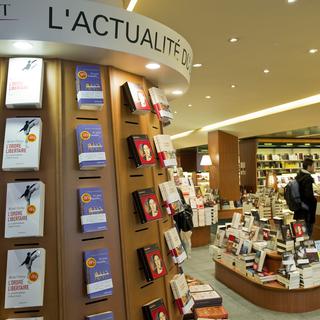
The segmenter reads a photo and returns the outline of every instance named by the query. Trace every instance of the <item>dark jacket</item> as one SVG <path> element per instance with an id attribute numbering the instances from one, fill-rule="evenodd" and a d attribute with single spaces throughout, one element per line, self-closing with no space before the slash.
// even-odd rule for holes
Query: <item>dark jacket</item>
<path id="1" fill-rule="evenodd" d="M 314 179 L 312 178 L 311 174 L 305 172 L 301 170 L 297 175 L 296 178 L 299 184 L 299 186 L 301 201 L 305 203 L 308 207 L 308 210 L 301 209 L 295 212 L 294 215 L 294 219 L 305 219 L 307 223 L 312 223 L 312 225 L 315 221 L 315 217 L 317 204 L 317 201 L 314 195 L 313 188 Z"/>

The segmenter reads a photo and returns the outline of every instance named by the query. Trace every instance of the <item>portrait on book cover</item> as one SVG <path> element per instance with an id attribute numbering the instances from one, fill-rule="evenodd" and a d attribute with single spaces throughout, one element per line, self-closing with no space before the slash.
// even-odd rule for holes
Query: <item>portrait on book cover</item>
<path id="1" fill-rule="evenodd" d="M 135 145 L 138 152 L 141 164 L 151 164 L 155 162 L 155 159 L 152 148 L 150 144 L 149 140 L 138 140 L 140 141 L 135 141 Z"/>
<path id="2" fill-rule="evenodd" d="M 156 279 L 160 277 L 165 275 L 167 272 L 166 273 L 166 268 L 162 260 L 160 251 L 158 250 L 156 250 L 147 254 L 147 258 L 150 270 L 154 279 Z"/>
<path id="3" fill-rule="evenodd" d="M 141 201 L 143 205 L 145 215 L 147 220 L 148 220 L 161 217 L 161 213 L 159 204 L 155 194 L 150 194 L 152 195 L 148 195 L 141 198 Z"/>

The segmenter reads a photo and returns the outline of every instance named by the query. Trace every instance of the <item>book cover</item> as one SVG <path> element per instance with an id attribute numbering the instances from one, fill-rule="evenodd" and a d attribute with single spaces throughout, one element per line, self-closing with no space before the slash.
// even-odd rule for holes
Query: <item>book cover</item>
<path id="1" fill-rule="evenodd" d="M 133 114 L 143 114 L 151 111 L 151 107 L 144 91 L 142 85 L 135 83 L 131 82 L 127 82 L 122 86 L 123 88 L 124 94 L 126 102 L 130 110 Z"/>
<path id="2" fill-rule="evenodd" d="M 23 58 L 10 58 L 9 63 L 5 103 L 7 108 L 42 108 L 43 81 L 44 65 L 43 59 L 39 58 L 31 58 L 25 57 Z"/>
<path id="3" fill-rule="evenodd" d="M 107 230 L 107 222 L 105 206 L 104 201 L 103 192 L 101 188 L 78 188 L 78 193 L 80 205 L 80 215 L 82 230 L 84 232 L 96 232 L 100 231 Z"/>
<path id="4" fill-rule="evenodd" d="M 212 307 L 196 308 L 194 312 L 195 314 L 195 319 L 199 320 L 202 319 L 228 319 L 228 313 L 224 307 L 222 306 L 215 306 L 217 307 Z"/>
<path id="5" fill-rule="evenodd" d="M 291 241 L 293 238 L 291 233 L 291 229 L 289 225 L 282 225 L 281 228 L 282 235 L 282 239 L 285 241 Z"/>
<path id="6" fill-rule="evenodd" d="M 253 268 L 255 271 L 262 272 L 263 267 L 264 265 L 266 254 L 267 253 L 263 250 L 257 250 L 256 253 Z"/>
<path id="7" fill-rule="evenodd" d="M 5 309 L 15 308 L 38 307 L 43 305 L 45 270 L 45 257 L 46 251 L 42 248 L 31 248 L 29 249 L 8 250 L 7 259 L 6 288 L 5 291 Z"/>
<path id="8" fill-rule="evenodd" d="M 86 278 L 87 292 L 88 297 L 91 299 L 112 295 L 113 287 L 110 262 L 108 249 L 95 249 L 97 250 L 84 251 L 84 262 Z"/>
<path id="9" fill-rule="evenodd" d="M 6 209 L 5 232 L 5 238 L 28 237 L 39 237 L 43 236 L 44 218 L 45 196 L 45 185 L 39 181 L 28 181 L 24 182 L 7 183 Z"/>
<path id="10" fill-rule="evenodd" d="M 149 92 L 153 106 L 154 109 L 157 115 L 158 119 L 166 125 L 170 124 L 171 120 L 173 119 L 173 115 L 170 109 L 170 107 L 167 98 L 162 90 L 158 88 L 154 87 L 153 87 L 149 89 Z"/>
<path id="11" fill-rule="evenodd" d="M 42 122 L 40 118 L 7 118 L 6 123 L 3 156 L 2 169 L 5 171 L 28 171 L 33 170 L 38 171 L 39 169 L 41 148 L 42 128 Z"/>
<path id="12" fill-rule="evenodd" d="M 168 214 L 170 215 L 178 213 L 184 210 L 180 196 L 177 190 L 177 188 L 174 182 L 172 181 L 166 181 L 168 182 L 160 183 L 159 186 L 160 192 L 165 206 Z"/>
<path id="13" fill-rule="evenodd" d="M 109 311 L 110 312 L 105 312 L 97 314 L 86 316 L 85 320 L 113 320 L 114 318 L 113 316 L 113 312 Z"/>
<path id="14" fill-rule="evenodd" d="M 157 220 L 162 218 L 162 213 L 157 196 L 156 195 L 153 188 L 146 188 L 148 189 L 137 190 L 132 193 L 135 207 L 139 215 L 141 223 L 145 223 L 151 221 Z"/>
<path id="15" fill-rule="evenodd" d="M 173 146 L 172 141 L 170 135 L 156 135 L 155 137 L 154 135 L 154 140 L 156 148 L 159 158 L 161 167 L 172 167 L 177 166 L 177 163 L 176 152 Z"/>
<path id="16" fill-rule="evenodd" d="M 187 255 L 183 246 L 179 235 L 177 229 L 173 227 L 164 233 L 167 244 L 174 262 L 174 263 L 179 264 L 181 264 L 187 257 Z"/>
<path id="17" fill-rule="evenodd" d="M 76 130 L 78 153 L 78 157 L 80 168 L 80 170 L 96 169 L 100 167 L 104 167 L 106 164 L 106 157 L 103 139 L 102 127 L 98 124 L 82 124 L 77 126 Z"/>
<path id="18" fill-rule="evenodd" d="M 296 240 L 301 241 L 299 240 L 303 241 L 304 239 L 304 234 L 302 221 L 298 220 L 298 221 L 292 223 L 292 227 L 294 235 L 296 239 Z"/>
<path id="19" fill-rule="evenodd" d="M 284 252 L 282 255 L 282 264 L 285 269 L 287 273 L 294 271 L 296 271 L 296 266 L 294 258 L 294 254 L 291 252 Z"/>
<path id="20" fill-rule="evenodd" d="M 133 135 L 127 138 L 130 153 L 135 162 L 135 164 L 137 168 L 147 166 L 151 166 L 155 165 L 156 161 L 154 153 L 149 139 L 147 135 Z"/>
<path id="21" fill-rule="evenodd" d="M 212 286 L 209 284 L 204 284 L 200 285 L 190 285 L 189 287 L 190 293 L 204 292 L 208 291 L 212 291 L 214 290 Z"/>
<path id="22" fill-rule="evenodd" d="M 78 108 L 84 110 L 101 110 L 103 106 L 104 102 L 102 85 L 101 80 L 100 66 L 90 65 L 76 65 L 76 88 L 77 94 Z"/>
<path id="23" fill-rule="evenodd" d="M 144 261 L 141 261 L 144 266 L 144 270 L 146 268 L 148 269 L 143 271 L 145 271 L 146 278 L 148 282 L 149 281 L 155 280 L 166 275 L 167 273 L 166 267 L 163 261 L 162 257 L 161 252 L 157 244 L 152 244 L 152 245 L 142 248 L 138 249 L 139 258 L 143 260 Z"/>
<path id="24" fill-rule="evenodd" d="M 149 302 L 142 307 L 145 320 L 169 320 L 169 317 L 168 312 L 165 305 L 163 301 L 163 299 L 156 299 L 150 302 Z"/>

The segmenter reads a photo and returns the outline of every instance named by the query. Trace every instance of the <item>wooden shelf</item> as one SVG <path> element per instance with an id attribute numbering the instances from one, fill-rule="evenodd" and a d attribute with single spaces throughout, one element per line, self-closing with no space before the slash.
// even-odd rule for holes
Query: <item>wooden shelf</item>
<path id="1" fill-rule="evenodd" d="M 243 212 L 243 208 L 235 208 L 233 209 L 222 209 L 218 211 L 218 217 L 219 221 L 221 219 L 232 219 L 233 215 L 234 212 L 238 212 L 242 213 Z"/>
<path id="2" fill-rule="evenodd" d="M 320 302 L 318 298 L 320 293 L 320 286 L 305 289 L 303 288 L 288 290 L 276 281 L 266 284 L 262 284 L 247 277 L 234 269 L 227 266 L 222 262 L 218 260 L 215 260 L 215 278 L 220 281 L 233 290 L 256 305 L 268 309 L 281 312 L 294 313 L 298 313 L 307 312 L 320 309 Z"/>

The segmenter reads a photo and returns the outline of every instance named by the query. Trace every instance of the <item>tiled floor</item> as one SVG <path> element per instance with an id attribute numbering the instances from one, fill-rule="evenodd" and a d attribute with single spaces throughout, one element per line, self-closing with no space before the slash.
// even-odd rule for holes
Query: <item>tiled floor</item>
<path id="1" fill-rule="evenodd" d="M 192 258 L 183 263 L 183 268 L 185 273 L 190 275 L 203 281 L 209 282 L 223 297 L 223 304 L 229 313 L 229 319 L 234 320 L 300 320 L 305 319 L 316 320 L 320 320 L 320 310 L 308 313 L 294 314 L 288 314 L 276 312 L 261 308 L 254 305 L 236 293 L 214 278 L 214 264 L 209 255 L 208 247 L 202 247 L 200 248 L 196 248 L 192 250 Z"/>

